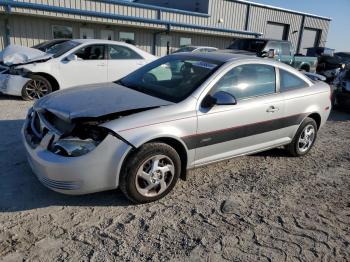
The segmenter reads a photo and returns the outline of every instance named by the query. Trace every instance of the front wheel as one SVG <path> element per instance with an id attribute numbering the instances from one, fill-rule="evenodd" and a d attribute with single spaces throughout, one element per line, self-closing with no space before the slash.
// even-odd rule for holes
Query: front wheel
<path id="1" fill-rule="evenodd" d="M 50 82 L 45 78 L 41 76 L 36 75 L 32 75 L 30 80 L 26 83 L 22 89 L 22 98 L 27 101 L 30 100 L 40 99 L 42 97 L 52 92 L 52 86 Z"/>
<path id="2" fill-rule="evenodd" d="M 290 154 L 297 157 L 305 155 L 310 151 L 314 144 L 317 137 L 317 129 L 318 131 L 317 125 L 314 119 L 307 117 L 302 123 L 299 128 L 291 143 L 286 148 Z"/>
<path id="3" fill-rule="evenodd" d="M 120 188 L 127 198 L 136 203 L 145 203 L 155 201 L 163 197 L 169 193 L 175 185 L 180 175 L 181 169 L 181 161 L 179 156 L 175 149 L 168 145 L 163 143 L 149 143 L 144 145 L 130 156 L 129 156 L 125 165 L 120 175 Z"/>

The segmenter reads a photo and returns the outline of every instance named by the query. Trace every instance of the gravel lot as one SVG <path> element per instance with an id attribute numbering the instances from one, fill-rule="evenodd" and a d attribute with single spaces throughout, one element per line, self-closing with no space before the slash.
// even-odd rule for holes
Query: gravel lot
<path id="1" fill-rule="evenodd" d="M 303 158 L 291 158 L 280 149 L 249 156 L 242 157 L 190 171 L 188 182 L 180 181 L 170 195 L 158 202 L 145 205 L 134 206 L 127 202 L 118 190 L 77 197 L 60 195 L 49 190 L 40 184 L 28 166 L 20 138 L 20 129 L 27 110 L 31 103 L 3 96 L 0 101 L 0 260 L 9 261 L 33 260 L 38 261 L 112 261 L 116 260 L 145 261 L 171 260 L 176 261 L 313 261 L 350 261 L 350 114 L 334 112 L 327 124 L 321 131 L 316 145 L 309 155 Z"/>

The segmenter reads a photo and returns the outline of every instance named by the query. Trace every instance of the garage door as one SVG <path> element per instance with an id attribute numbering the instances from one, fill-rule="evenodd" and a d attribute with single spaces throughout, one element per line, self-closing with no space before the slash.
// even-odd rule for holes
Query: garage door
<path id="1" fill-rule="evenodd" d="M 315 29 L 305 28 L 303 34 L 302 40 L 300 48 L 300 53 L 304 54 L 305 55 L 307 51 L 305 48 L 314 47 L 318 45 L 319 34 L 319 30 Z"/>
<path id="2" fill-rule="evenodd" d="M 265 38 L 279 40 L 287 40 L 288 36 L 288 25 L 269 22 L 268 21 L 266 31 Z"/>

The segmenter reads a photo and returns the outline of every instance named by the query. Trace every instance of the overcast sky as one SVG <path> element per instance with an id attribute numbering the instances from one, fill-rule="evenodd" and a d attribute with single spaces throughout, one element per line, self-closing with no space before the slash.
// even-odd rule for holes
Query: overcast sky
<path id="1" fill-rule="evenodd" d="M 327 40 L 326 46 L 330 48 L 334 48 L 338 51 L 346 51 L 350 52 L 350 0 L 282 0 L 251 0 L 251 1 L 259 3 L 271 5 L 303 12 L 305 12 L 328 17 L 332 18 L 330 29 Z"/>

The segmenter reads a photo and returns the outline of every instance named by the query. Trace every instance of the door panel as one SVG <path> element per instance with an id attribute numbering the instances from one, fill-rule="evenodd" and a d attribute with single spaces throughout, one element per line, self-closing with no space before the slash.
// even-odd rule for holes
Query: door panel
<path id="1" fill-rule="evenodd" d="M 202 109 L 198 112 L 198 134 L 193 143 L 196 148 L 196 164 L 201 164 L 245 153 L 270 146 L 285 141 L 289 141 L 285 135 L 284 128 L 289 120 L 283 119 L 284 113 L 284 106 L 283 97 L 278 94 L 272 94 L 265 97 L 255 98 L 239 102 L 237 105 L 223 106 L 216 106 L 207 112 Z"/>
<path id="2" fill-rule="evenodd" d="M 247 64 L 234 67 L 229 71 L 217 82 L 209 93 L 212 97 L 218 92 L 225 92 L 235 97 L 237 104 L 233 105 L 216 105 L 210 109 L 200 108 L 198 112 L 198 134 L 192 138 L 192 147 L 197 148 L 196 153 L 196 164 L 201 164 L 264 148 L 281 143 L 281 141 L 288 141 L 285 134 L 284 129 L 288 121 L 283 118 L 284 114 L 284 103 L 283 96 L 276 92 L 276 75 L 275 68 L 269 65 L 259 64 Z"/>
<path id="3" fill-rule="evenodd" d="M 60 66 L 60 73 L 63 84 L 63 87 L 68 87 L 80 85 L 100 83 L 107 82 L 107 62 L 105 58 L 104 53 L 105 45 L 89 45 L 81 48 L 74 53 L 78 56 L 78 60 L 73 61 L 69 61 L 65 59 L 61 61 Z"/>

